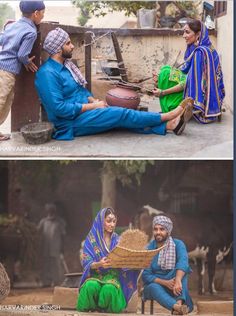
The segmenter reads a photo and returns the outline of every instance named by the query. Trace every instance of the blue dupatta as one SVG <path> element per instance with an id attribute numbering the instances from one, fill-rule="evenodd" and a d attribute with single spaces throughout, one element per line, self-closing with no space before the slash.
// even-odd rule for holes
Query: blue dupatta
<path id="1" fill-rule="evenodd" d="M 116 246 L 119 240 L 119 236 L 114 232 L 112 233 L 110 246 L 109 250 L 104 240 L 104 230 L 103 230 L 105 214 L 108 208 L 103 208 L 105 209 L 100 210 L 95 219 L 92 227 L 89 233 L 86 238 L 83 249 L 82 259 L 83 273 L 80 283 L 80 287 L 90 276 L 91 263 L 100 261 L 104 257 L 106 257 L 111 250 Z M 119 280 L 124 295 L 127 303 L 137 288 L 137 280 L 139 272 L 125 269 L 119 269 Z M 110 269 L 99 268 L 99 269 L 95 271 L 104 274 L 110 270 Z"/>
<path id="2" fill-rule="evenodd" d="M 188 45 L 184 56 L 185 62 L 181 69 L 185 73 L 187 73 L 187 79 L 184 93 L 184 97 L 191 97 L 194 101 L 194 109 L 197 113 L 194 113 L 194 118 L 201 123 L 209 123 L 216 120 L 219 115 L 221 115 L 221 109 L 223 100 L 225 96 L 225 92 L 221 67 L 218 54 L 214 48 L 209 38 L 208 31 L 204 24 L 201 22 L 201 32 L 198 46 L 193 45 L 195 44 Z"/>

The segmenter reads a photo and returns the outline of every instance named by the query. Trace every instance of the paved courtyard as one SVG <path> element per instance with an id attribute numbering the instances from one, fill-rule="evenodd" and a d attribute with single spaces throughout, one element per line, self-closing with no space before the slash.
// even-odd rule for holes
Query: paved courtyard
<path id="1" fill-rule="evenodd" d="M 181 158 L 186 159 L 191 158 L 196 159 L 200 158 L 207 159 L 215 159 L 233 159 L 233 114 L 228 110 L 223 114 L 222 121 L 207 125 L 203 125 L 199 124 L 193 119 L 188 123 L 184 132 L 181 136 L 177 136 L 170 132 L 165 136 L 136 134 L 126 131 L 111 131 L 97 135 L 78 137 L 72 141 L 61 141 L 51 140 L 50 142 L 40 145 L 30 145 L 26 143 L 20 133 L 13 133 L 11 140 L 0 143 L 0 157 L 12 158 L 17 157 L 41 157 L 50 158 L 54 157 L 77 158 L 129 158 L 147 158 Z M 149 111 L 156 111 L 160 110 L 158 101 L 150 97 L 145 96 L 144 104 L 148 104 Z M 5 131 L 9 131 L 9 117 L 8 123 L 4 124 Z"/>

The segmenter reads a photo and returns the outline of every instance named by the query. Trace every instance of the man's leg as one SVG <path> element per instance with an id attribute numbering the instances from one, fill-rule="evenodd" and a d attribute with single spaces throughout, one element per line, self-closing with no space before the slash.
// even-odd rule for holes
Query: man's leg
<path id="1" fill-rule="evenodd" d="M 144 298 L 148 299 L 152 299 L 157 301 L 158 303 L 164 307 L 169 310 L 172 310 L 173 306 L 176 304 L 176 300 L 174 297 L 174 295 L 171 295 L 170 291 L 168 289 L 161 285 L 156 283 L 152 283 L 144 288 Z"/>
<path id="2" fill-rule="evenodd" d="M 52 267 L 51 271 L 52 273 L 53 286 L 56 286 L 60 284 L 61 282 L 61 264 L 60 255 L 58 255 L 54 257 L 51 257 L 51 261 Z"/>
<path id="3" fill-rule="evenodd" d="M 126 109 L 119 107 L 111 107 L 103 109 L 98 109 L 82 113 L 78 117 L 74 122 L 74 136 L 78 136 L 94 134 L 106 131 L 117 128 L 125 128 L 135 132 L 144 133 L 153 133 L 163 135 L 166 133 L 166 123 L 162 121 L 161 116 L 162 115 L 158 113 L 144 112 Z"/>
<path id="4" fill-rule="evenodd" d="M 97 309 L 98 305 L 98 299 L 101 288 L 101 284 L 98 281 L 94 280 L 88 280 L 81 288 L 79 294 L 76 308 L 77 310 L 82 312 L 93 311 Z"/>
<path id="5" fill-rule="evenodd" d="M 188 277 L 189 276 L 185 275 L 182 280 L 182 291 L 181 295 L 177 296 L 176 298 L 177 302 L 180 301 L 183 303 L 181 304 L 186 304 L 190 313 L 193 309 L 193 303 L 191 298 L 189 294 L 188 287 Z"/>
<path id="6" fill-rule="evenodd" d="M 1 86 L 0 93 L 0 125 L 5 121 L 10 111 L 12 103 L 13 103 L 14 96 L 15 76 L 12 74 L 2 70 L 0 70 L 0 88 Z M 0 140 L 5 140 L 3 135 L 0 132 Z"/>
<path id="7" fill-rule="evenodd" d="M 51 269 L 51 257 L 47 255 L 45 255 L 43 256 L 42 271 L 42 286 L 45 287 L 50 287 L 52 282 Z"/>

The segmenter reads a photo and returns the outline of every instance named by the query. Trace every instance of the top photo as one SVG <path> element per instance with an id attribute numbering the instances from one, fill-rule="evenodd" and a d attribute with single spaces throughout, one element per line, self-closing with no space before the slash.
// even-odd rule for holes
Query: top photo
<path id="1" fill-rule="evenodd" d="M 58 159 L 62 158 L 79 159 L 109 158 L 194 159 L 233 159 L 233 1 L 89 1 L 81 0 L 59 1 L 0 1 L 0 159 L 31 158 Z"/>

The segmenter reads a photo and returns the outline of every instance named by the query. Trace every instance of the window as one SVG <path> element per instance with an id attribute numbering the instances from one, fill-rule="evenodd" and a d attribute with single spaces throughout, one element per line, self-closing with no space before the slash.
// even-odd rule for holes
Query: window
<path id="1" fill-rule="evenodd" d="M 214 12 L 215 18 L 222 17 L 220 16 L 226 15 L 227 11 L 227 1 L 215 1 L 214 6 Z"/>

